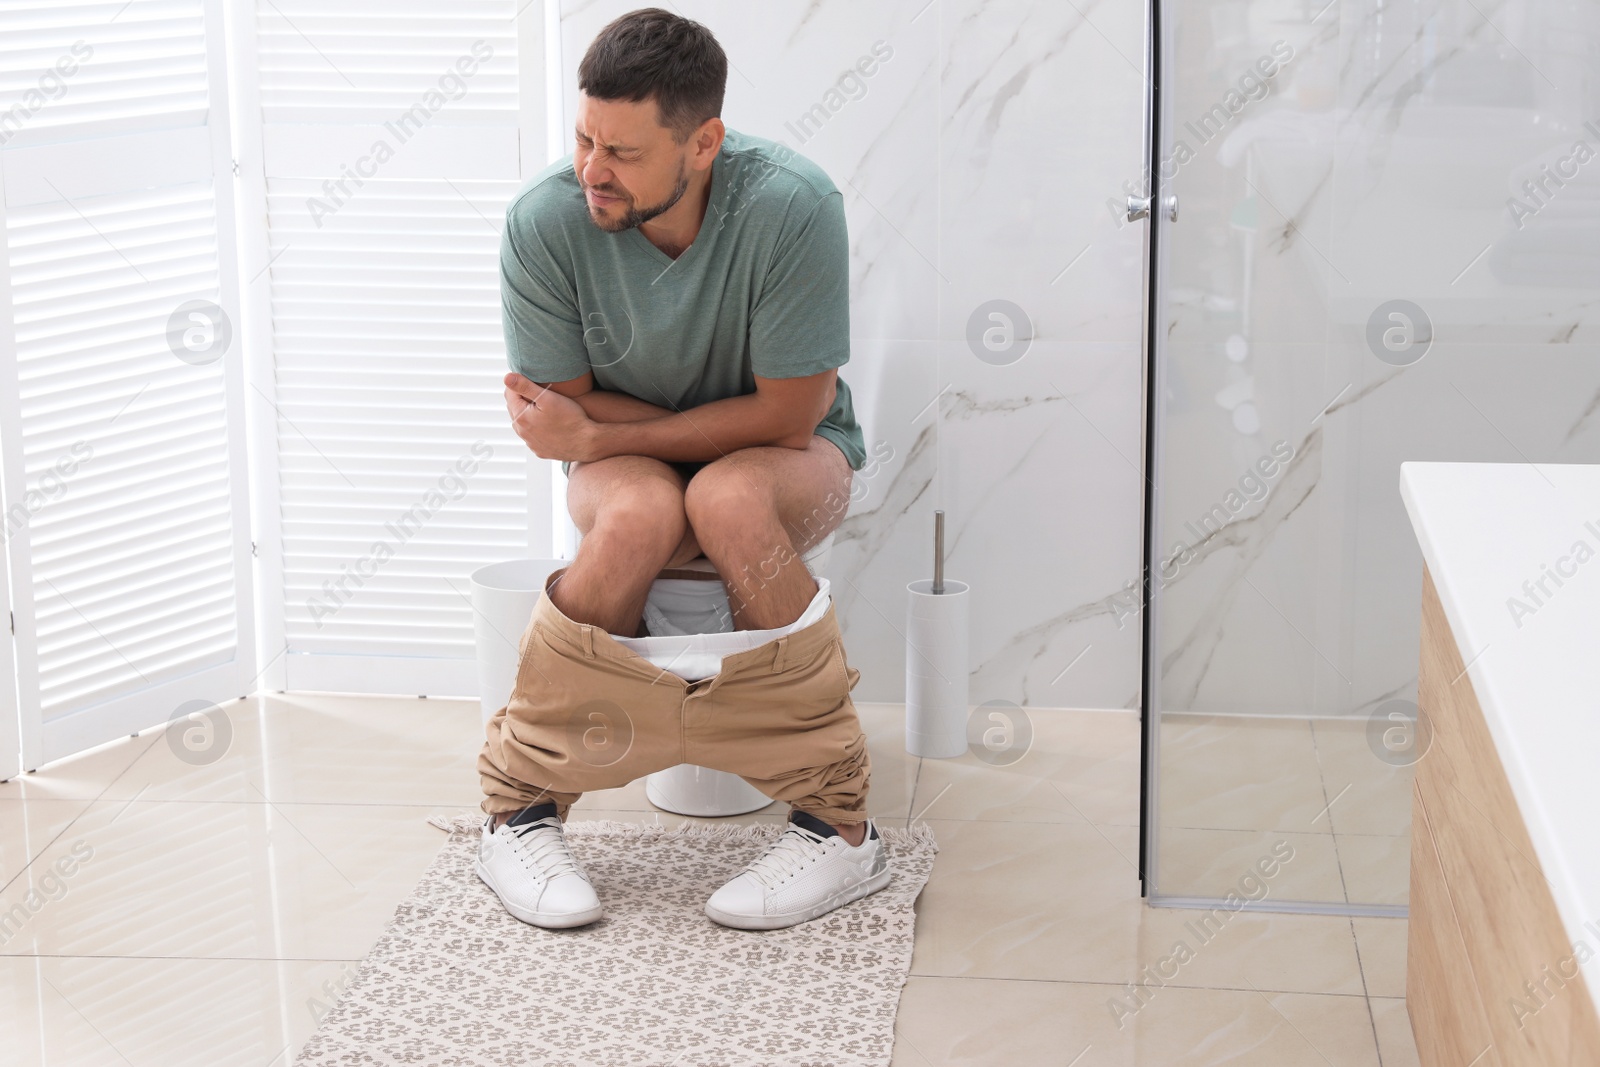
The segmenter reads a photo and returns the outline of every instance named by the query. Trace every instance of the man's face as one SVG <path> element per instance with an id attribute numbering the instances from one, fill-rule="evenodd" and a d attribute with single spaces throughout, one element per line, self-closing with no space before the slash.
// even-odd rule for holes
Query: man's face
<path id="1" fill-rule="evenodd" d="M 637 102 L 601 100 L 580 92 L 577 111 L 574 168 L 585 197 L 591 220 L 606 232 L 618 232 L 641 225 L 671 209 L 689 187 L 689 161 L 696 141 L 691 137 L 682 146 L 674 142 L 671 131 L 659 124 L 655 100 Z"/>

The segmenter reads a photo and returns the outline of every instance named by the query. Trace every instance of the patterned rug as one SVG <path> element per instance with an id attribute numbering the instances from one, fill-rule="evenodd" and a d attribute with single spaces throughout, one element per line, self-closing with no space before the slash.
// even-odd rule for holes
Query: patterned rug
<path id="1" fill-rule="evenodd" d="M 429 820 L 450 832 L 449 840 L 295 1061 L 297 1065 L 422 1065 L 446 1067 L 888 1067 L 895 1016 L 912 955 L 915 900 L 930 875 L 937 847 L 930 827 L 881 828 L 894 874 L 887 888 L 815 920 L 782 930 L 751 932 L 722 928 L 703 915 L 704 900 L 781 832 L 777 824 L 668 828 L 606 821 L 573 820 L 566 830 L 606 909 L 606 917 L 589 927 L 562 931 L 543 930 L 513 919 L 472 870 L 481 815 Z"/>

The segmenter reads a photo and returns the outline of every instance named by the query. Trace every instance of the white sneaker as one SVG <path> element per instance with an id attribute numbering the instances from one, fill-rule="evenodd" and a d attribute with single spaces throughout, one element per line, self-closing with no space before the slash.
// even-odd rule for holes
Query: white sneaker
<path id="1" fill-rule="evenodd" d="M 486 819 L 474 868 L 479 877 L 496 892 L 511 915 L 524 922 L 546 928 L 569 928 L 591 923 L 602 917 L 603 908 L 585 872 L 571 853 L 553 802 L 526 808 L 495 829 L 493 815 Z"/>
<path id="2" fill-rule="evenodd" d="M 830 826 L 810 814 L 795 809 L 783 834 L 759 857 L 712 895 L 704 908 L 707 916 L 724 926 L 753 930 L 783 928 L 807 921 L 883 888 L 891 878 L 883 842 L 870 818 L 862 844 L 853 848 Z"/>

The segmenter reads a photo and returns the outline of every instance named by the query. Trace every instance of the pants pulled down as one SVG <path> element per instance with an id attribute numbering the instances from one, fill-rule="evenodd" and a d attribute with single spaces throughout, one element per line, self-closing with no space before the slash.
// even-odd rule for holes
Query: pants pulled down
<path id="1" fill-rule="evenodd" d="M 737 774 L 760 792 L 835 825 L 864 822 L 870 770 L 868 747 L 850 696 L 861 676 L 847 662 L 832 602 L 816 622 L 757 647 L 725 656 L 719 673 L 693 683 L 655 665 L 596 626 L 574 622 L 556 609 L 547 592 L 565 569 L 549 576 L 521 641 L 515 687 L 507 705 L 491 716 L 478 762 L 486 814 L 498 814 L 553 800 L 563 821 L 582 792 L 616 787 L 682 762 Z M 721 581 L 714 573 L 671 569 L 660 576 Z"/>

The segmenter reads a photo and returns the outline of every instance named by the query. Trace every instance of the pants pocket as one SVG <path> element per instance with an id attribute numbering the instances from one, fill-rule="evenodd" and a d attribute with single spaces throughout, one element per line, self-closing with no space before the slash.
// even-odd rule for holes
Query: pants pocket
<path id="1" fill-rule="evenodd" d="M 537 622 L 530 622 L 519 642 L 519 653 L 514 680 L 515 690 L 525 691 L 527 686 L 527 677 L 531 669 L 531 658 L 537 646 L 542 643 L 542 636 Z"/>
<path id="2" fill-rule="evenodd" d="M 859 683 L 861 676 L 859 670 L 849 666 L 844 647 L 842 643 L 842 637 L 835 639 L 840 664 L 844 670 L 846 682 L 846 693 L 853 691 Z"/>
<path id="3" fill-rule="evenodd" d="M 831 720 L 852 709 L 850 693 L 859 680 L 859 673 L 848 666 L 841 638 L 835 637 L 819 648 L 810 660 L 788 666 L 782 671 L 768 676 L 775 684 L 776 691 L 773 695 L 793 719 L 813 727 L 820 721 Z"/>
<path id="4" fill-rule="evenodd" d="M 835 637 L 830 644 L 829 657 L 840 686 L 839 695 L 846 698 L 859 682 L 860 672 L 849 666 L 841 637 Z"/>

